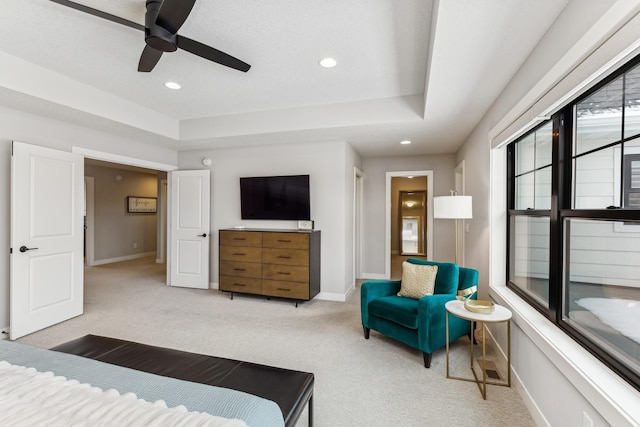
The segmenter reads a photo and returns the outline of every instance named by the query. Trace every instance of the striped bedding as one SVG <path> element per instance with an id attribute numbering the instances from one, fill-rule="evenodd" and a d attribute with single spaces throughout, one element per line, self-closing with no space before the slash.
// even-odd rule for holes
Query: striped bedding
<path id="1" fill-rule="evenodd" d="M 123 427 L 148 426 L 177 427 L 181 426 L 222 427 L 248 427 L 242 420 L 223 418 L 200 412 L 190 412 L 183 406 L 168 408 L 165 402 L 161 400 L 152 403 L 141 399 L 132 393 L 121 394 L 113 389 L 104 391 L 99 388 L 55 375 L 51 372 L 40 372 L 35 369 L 10 364 L 0 360 L 0 425 L 8 427 L 13 426 L 51 427 L 94 426 L 116 426 Z"/>
<path id="2" fill-rule="evenodd" d="M 121 394 L 134 393 L 138 399 L 143 399 L 148 402 L 155 402 L 161 400 L 170 408 L 183 406 L 189 411 L 204 412 L 218 417 L 243 420 L 249 427 L 284 427 L 284 421 L 281 410 L 275 402 L 239 391 L 164 377 L 77 356 L 33 347 L 0 339 L 0 360 L 12 365 L 31 367 L 40 372 L 52 372 L 57 376 L 61 376 L 105 390 L 115 389 Z M 0 421 L 3 427 L 8 424 Z M 96 425 L 90 422 L 85 425 Z M 19 425 L 32 425 L 23 423 Z"/>

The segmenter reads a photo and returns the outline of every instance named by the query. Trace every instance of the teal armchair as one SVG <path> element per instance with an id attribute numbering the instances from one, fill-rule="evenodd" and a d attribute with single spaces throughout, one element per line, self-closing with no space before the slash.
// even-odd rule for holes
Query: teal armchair
<path id="1" fill-rule="evenodd" d="M 478 270 L 464 268 L 452 263 L 442 263 L 409 258 L 409 263 L 425 265 L 438 265 L 438 271 L 436 276 L 434 294 L 419 299 L 397 296 L 402 281 L 377 280 L 364 282 L 361 287 L 361 316 L 365 339 L 369 339 L 371 329 L 405 344 L 422 351 L 425 368 L 429 368 L 433 352 L 446 345 L 445 316 L 445 303 L 456 298 L 456 294 L 463 295 L 472 294 L 470 298 L 475 299 L 477 294 Z M 454 316 L 449 316 L 450 341 L 454 341 L 465 335 L 470 335 L 470 322 Z"/>

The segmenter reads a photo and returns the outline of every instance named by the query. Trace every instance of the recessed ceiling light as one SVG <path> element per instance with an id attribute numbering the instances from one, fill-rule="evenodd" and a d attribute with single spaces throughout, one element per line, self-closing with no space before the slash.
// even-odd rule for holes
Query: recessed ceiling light
<path id="1" fill-rule="evenodd" d="M 405 145 L 411 144 L 411 141 L 407 140 L 404 140 L 400 142 L 400 144 Z"/>
<path id="2" fill-rule="evenodd" d="M 170 81 L 165 83 L 165 86 L 170 89 L 177 90 L 181 88 L 181 85 L 175 82 Z"/>
<path id="3" fill-rule="evenodd" d="M 327 68 L 332 68 L 336 66 L 337 65 L 337 61 L 334 58 L 328 57 L 319 61 L 319 63 L 322 67 Z"/>

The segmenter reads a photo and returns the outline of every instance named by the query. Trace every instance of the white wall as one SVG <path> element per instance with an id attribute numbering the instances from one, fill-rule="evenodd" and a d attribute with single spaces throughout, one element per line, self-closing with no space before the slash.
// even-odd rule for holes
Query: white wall
<path id="1" fill-rule="evenodd" d="M 3 207 L 0 211 L 0 227 L 4 231 L 0 233 L 0 247 L 5 248 L 5 257 L 0 258 L 0 327 L 9 326 L 9 254 L 8 249 L 10 245 L 10 180 L 11 140 L 67 151 L 71 151 L 73 146 L 93 150 L 110 153 L 163 164 L 177 164 L 177 153 L 171 150 L 154 147 L 131 140 L 113 136 L 102 132 L 6 108 L 0 106 L 0 163 L 1 167 L 0 202 Z"/>
<path id="2" fill-rule="evenodd" d="M 363 276 L 370 276 L 374 277 L 385 274 L 385 247 L 387 239 L 385 235 L 386 219 L 386 173 L 399 171 L 434 170 L 434 196 L 449 195 L 449 190 L 455 189 L 455 180 L 454 171 L 456 164 L 455 155 L 432 155 L 428 156 L 375 157 L 363 159 L 363 217 Z M 454 220 L 434 220 L 434 260 L 451 262 L 455 259 Z M 468 220 L 472 225 L 474 220 Z"/>
<path id="3" fill-rule="evenodd" d="M 349 284 L 346 294 L 355 290 L 355 276 L 353 258 L 353 253 L 355 249 L 354 234 L 354 217 L 355 213 L 354 208 L 355 189 L 354 176 L 354 168 L 362 169 L 362 159 L 350 144 L 344 144 L 345 154 L 345 167 L 344 171 L 345 193 L 345 209 L 344 213 L 345 231 L 345 284 Z"/>
<path id="4" fill-rule="evenodd" d="M 203 169 L 202 160 L 205 156 L 211 159 L 211 241 L 210 281 L 218 283 L 218 246 L 219 230 L 240 225 L 250 228 L 297 229 L 297 221 L 241 220 L 239 177 L 310 174 L 311 219 L 315 221 L 315 228 L 321 231 L 321 286 L 319 298 L 343 301 L 353 285 L 352 259 L 353 181 L 353 167 L 359 165 L 359 158 L 345 142 L 325 142 L 323 143 L 293 144 L 189 151 L 178 154 L 179 169 Z"/>
<path id="5" fill-rule="evenodd" d="M 583 412 L 593 420 L 595 426 L 616 425 L 636 425 L 640 418 L 629 421 L 628 412 L 635 411 L 640 394 L 610 372 L 579 346 L 527 305 L 506 297 L 504 263 L 506 240 L 504 233 L 505 222 L 503 176 L 500 171 L 491 171 L 491 162 L 503 169 L 504 153 L 490 154 L 491 137 L 506 139 L 517 130 L 523 131 L 526 124 L 532 127 L 543 106 L 550 106 L 638 40 L 640 21 L 637 16 L 627 23 L 637 11 L 637 2 L 586 0 L 572 0 L 457 153 L 457 162 L 465 160 L 467 173 L 466 192 L 474 198 L 474 217 L 466 241 L 466 265 L 480 270 L 480 298 L 489 298 L 489 285 L 494 286 L 490 295 L 513 310 L 515 324 L 512 330 L 512 364 L 516 385 L 540 425 L 583 425 Z M 494 330 L 502 347 L 506 350 L 506 336 Z M 492 187 L 490 176 L 496 184 Z"/>

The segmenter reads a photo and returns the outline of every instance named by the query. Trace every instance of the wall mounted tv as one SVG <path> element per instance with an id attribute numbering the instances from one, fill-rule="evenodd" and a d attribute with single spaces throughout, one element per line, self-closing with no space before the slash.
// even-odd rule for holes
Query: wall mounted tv
<path id="1" fill-rule="evenodd" d="M 240 177 L 241 209 L 241 219 L 279 220 L 310 220 L 310 206 L 309 175 L 296 175 L 292 176 Z"/>

